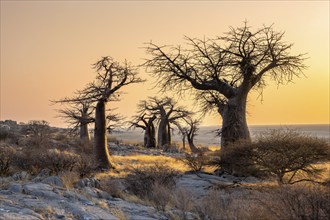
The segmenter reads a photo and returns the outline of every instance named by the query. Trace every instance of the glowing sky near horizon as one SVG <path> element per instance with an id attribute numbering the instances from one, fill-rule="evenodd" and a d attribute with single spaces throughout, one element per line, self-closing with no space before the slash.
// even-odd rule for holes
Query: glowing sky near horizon
<path id="1" fill-rule="evenodd" d="M 307 53 L 309 58 L 305 64 L 310 67 L 305 71 L 306 77 L 296 78 L 292 84 L 278 86 L 271 82 L 264 90 L 262 98 L 255 92 L 250 94 L 248 104 L 248 124 L 310 124 L 329 123 L 329 1 L 157 1 L 1 1 L 1 107 L 0 120 L 11 119 L 24 122 L 45 119 L 55 126 L 65 126 L 62 119 L 55 117 L 57 113 L 53 110 L 61 106 L 52 106 L 49 101 L 71 95 L 75 90 L 80 89 L 94 78 L 94 73 L 90 66 L 102 56 L 110 56 L 119 61 L 127 60 L 136 65 L 142 64 L 147 55 L 143 48 L 145 43 L 151 41 L 160 45 L 176 45 L 184 43 L 183 37 L 212 38 L 229 30 L 229 26 L 237 27 L 243 25 L 243 21 L 247 20 L 249 25 L 256 29 L 264 25 L 274 24 L 274 30 L 285 31 L 285 42 L 294 43 L 292 54 Z M 151 83 L 155 79 L 140 68 L 141 77 L 148 79 L 148 83 L 128 87 L 124 89 L 126 93 L 121 102 L 110 105 L 118 108 L 118 112 L 129 117 L 135 113 L 138 101 L 158 94 Z M 217 125 L 221 122 L 220 115 L 206 117 L 203 125 Z M 182 103 L 188 107 L 193 105 L 193 100 L 189 97 Z"/>

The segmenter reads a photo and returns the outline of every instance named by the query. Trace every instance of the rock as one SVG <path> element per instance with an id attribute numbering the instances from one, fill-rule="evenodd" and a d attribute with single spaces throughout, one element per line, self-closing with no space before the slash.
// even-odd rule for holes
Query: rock
<path id="1" fill-rule="evenodd" d="M 12 204 L 11 202 L 0 200 L 0 219 L 10 219 L 21 220 L 39 220 L 44 218 L 39 214 L 30 209 L 19 206 L 20 205 Z"/>
<path id="2" fill-rule="evenodd" d="M 87 197 L 83 195 L 73 191 L 68 190 L 64 192 L 63 191 L 63 196 L 73 202 L 76 201 L 78 201 L 84 204 L 85 205 L 94 205 L 94 203 L 90 201 L 89 201 Z"/>
<path id="3" fill-rule="evenodd" d="M 48 184 L 53 186 L 64 187 L 65 187 L 65 184 L 64 184 L 62 179 L 60 177 L 56 176 L 51 176 L 49 177 L 48 177 L 41 181 L 43 183 Z"/>
<path id="4" fill-rule="evenodd" d="M 14 174 L 12 175 L 14 176 L 12 176 L 15 181 L 20 180 L 26 180 L 30 178 L 30 174 L 29 174 L 25 171 L 21 171 L 23 172 L 18 172 Z"/>
<path id="5" fill-rule="evenodd" d="M 31 183 L 23 186 L 23 190 L 22 192 L 29 195 L 33 195 L 38 197 L 42 197 L 42 198 L 54 200 L 54 199 L 61 200 L 63 197 L 53 191 L 54 189 L 53 187 L 47 184 L 41 183 Z"/>
<path id="6" fill-rule="evenodd" d="M 94 198 L 108 199 L 112 199 L 112 196 L 109 194 L 108 193 L 96 188 L 87 187 L 83 187 L 85 188 L 82 188 L 82 192 L 85 194 L 90 196 Z"/>
<path id="7" fill-rule="evenodd" d="M 108 202 L 109 206 L 118 210 L 121 210 L 124 214 L 127 220 L 156 220 L 154 219 L 161 220 L 168 220 L 169 218 L 162 212 L 158 211 L 154 208 L 149 206 L 145 206 L 140 204 L 137 204 L 132 202 L 128 202 L 118 198 L 112 200 L 108 200 Z"/>
<path id="8" fill-rule="evenodd" d="M 95 178 L 83 178 L 85 179 L 81 179 L 75 186 L 77 188 L 89 187 L 100 188 L 100 182 Z"/>
<path id="9" fill-rule="evenodd" d="M 51 170 L 47 168 L 43 169 L 42 169 L 37 176 L 37 177 L 44 178 L 49 177 L 51 173 Z"/>
<path id="10" fill-rule="evenodd" d="M 22 185 L 20 184 L 14 183 L 10 185 L 9 184 L 8 190 L 12 192 L 19 193 L 23 192 L 22 191 Z"/>

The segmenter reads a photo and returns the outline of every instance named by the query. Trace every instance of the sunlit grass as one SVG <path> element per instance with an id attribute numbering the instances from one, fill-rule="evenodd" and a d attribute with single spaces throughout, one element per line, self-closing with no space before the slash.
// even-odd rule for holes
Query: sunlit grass
<path id="1" fill-rule="evenodd" d="M 208 146 L 208 149 L 211 151 L 219 151 L 221 147 L 216 145 L 210 145 L 212 146 Z"/>
<path id="2" fill-rule="evenodd" d="M 123 178 L 129 174 L 131 169 L 136 168 L 140 168 L 153 166 L 156 164 L 166 165 L 180 173 L 182 173 L 189 170 L 189 168 L 181 161 L 175 158 L 167 156 L 159 155 L 135 155 L 123 156 L 113 155 L 111 158 L 114 163 L 116 168 L 115 171 L 111 171 L 103 173 L 99 173 L 97 174 L 97 178 L 109 177 L 109 176 L 119 178 Z"/>

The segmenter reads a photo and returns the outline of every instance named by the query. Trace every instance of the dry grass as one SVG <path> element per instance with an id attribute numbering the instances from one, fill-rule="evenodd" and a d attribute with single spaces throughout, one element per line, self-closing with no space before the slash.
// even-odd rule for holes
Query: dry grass
<path id="1" fill-rule="evenodd" d="M 220 151 L 221 147 L 220 146 L 213 145 L 206 147 L 211 151 Z"/>
<path id="2" fill-rule="evenodd" d="M 118 208 L 110 208 L 110 212 L 116 217 L 120 220 L 127 220 L 127 218 L 122 210 Z"/>
<path id="3" fill-rule="evenodd" d="M 59 175 L 63 182 L 66 188 L 74 188 L 74 185 L 80 180 L 80 176 L 78 172 L 74 171 L 63 171 L 59 173 Z"/>
<path id="4" fill-rule="evenodd" d="M 129 174 L 131 169 L 134 168 L 141 167 L 139 168 L 154 166 L 156 161 L 158 164 L 162 164 L 167 166 L 175 170 L 180 173 L 182 173 L 189 170 L 188 166 L 186 165 L 181 161 L 179 161 L 175 158 L 167 156 L 146 155 L 119 156 L 113 154 L 112 159 L 116 166 L 116 170 L 102 173 L 95 174 L 97 178 L 101 179 L 111 176 L 109 177 L 118 178 L 124 178 Z"/>

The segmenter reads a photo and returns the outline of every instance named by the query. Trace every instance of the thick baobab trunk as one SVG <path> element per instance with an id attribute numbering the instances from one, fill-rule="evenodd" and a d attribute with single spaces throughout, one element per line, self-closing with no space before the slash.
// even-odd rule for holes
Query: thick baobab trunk
<path id="1" fill-rule="evenodd" d="M 155 132 L 154 127 L 148 127 L 145 129 L 144 138 L 144 147 L 149 148 L 155 148 L 156 146 L 155 136 Z"/>
<path id="2" fill-rule="evenodd" d="M 156 146 L 155 132 L 155 128 L 153 122 L 156 118 L 155 116 L 146 121 L 146 120 L 142 118 L 143 123 L 144 121 L 145 126 L 138 126 L 142 128 L 143 128 L 145 132 L 144 133 L 144 147 L 149 148 L 155 148 Z"/>
<path id="3" fill-rule="evenodd" d="M 154 123 L 153 125 L 152 121 L 149 127 L 149 139 L 147 147 L 150 148 L 155 148 L 156 146 L 155 130 Z"/>
<path id="4" fill-rule="evenodd" d="M 162 118 L 159 124 L 158 131 L 158 148 L 168 147 L 170 144 L 169 140 L 170 140 L 168 131 L 169 131 L 168 127 L 168 123 L 167 119 L 164 119 Z"/>
<path id="5" fill-rule="evenodd" d="M 85 140 L 90 141 L 90 135 L 88 129 L 88 123 L 81 122 L 80 125 L 80 139 L 81 139 Z"/>
<path id="6" fill-rule="evenodd" d="M 247 93 L 243 95 L 238 95 L 228 100 L 228 104 L 224 105 L 222 109 L 219 109 L 219 113 L 221 114 L 223 122 L 222 121 L 221 138 L 221 152 L 222 160 L 224 164 L 230 164 L 230 161 L 226 161 L 226 150 L 230 145 L 232 143 L 239 140 L 250 140 L 250 135 L 246 119 L 246 107 Z"/>
<path id="7" fill-rule="evenodd" d="M 105 105 L 106 103 L 101 100 L 97 102 L 97 103 L 95 111 L 95 129 L 94 133 L 95 145 L 94 150 L 97 162 L 98 162 L 100 168 L 108 169 L 113 167 L 110 160 L 109 151 L 108 153 L 107 139 L 106 130 L 107 132 L 106 126 Z"/>

